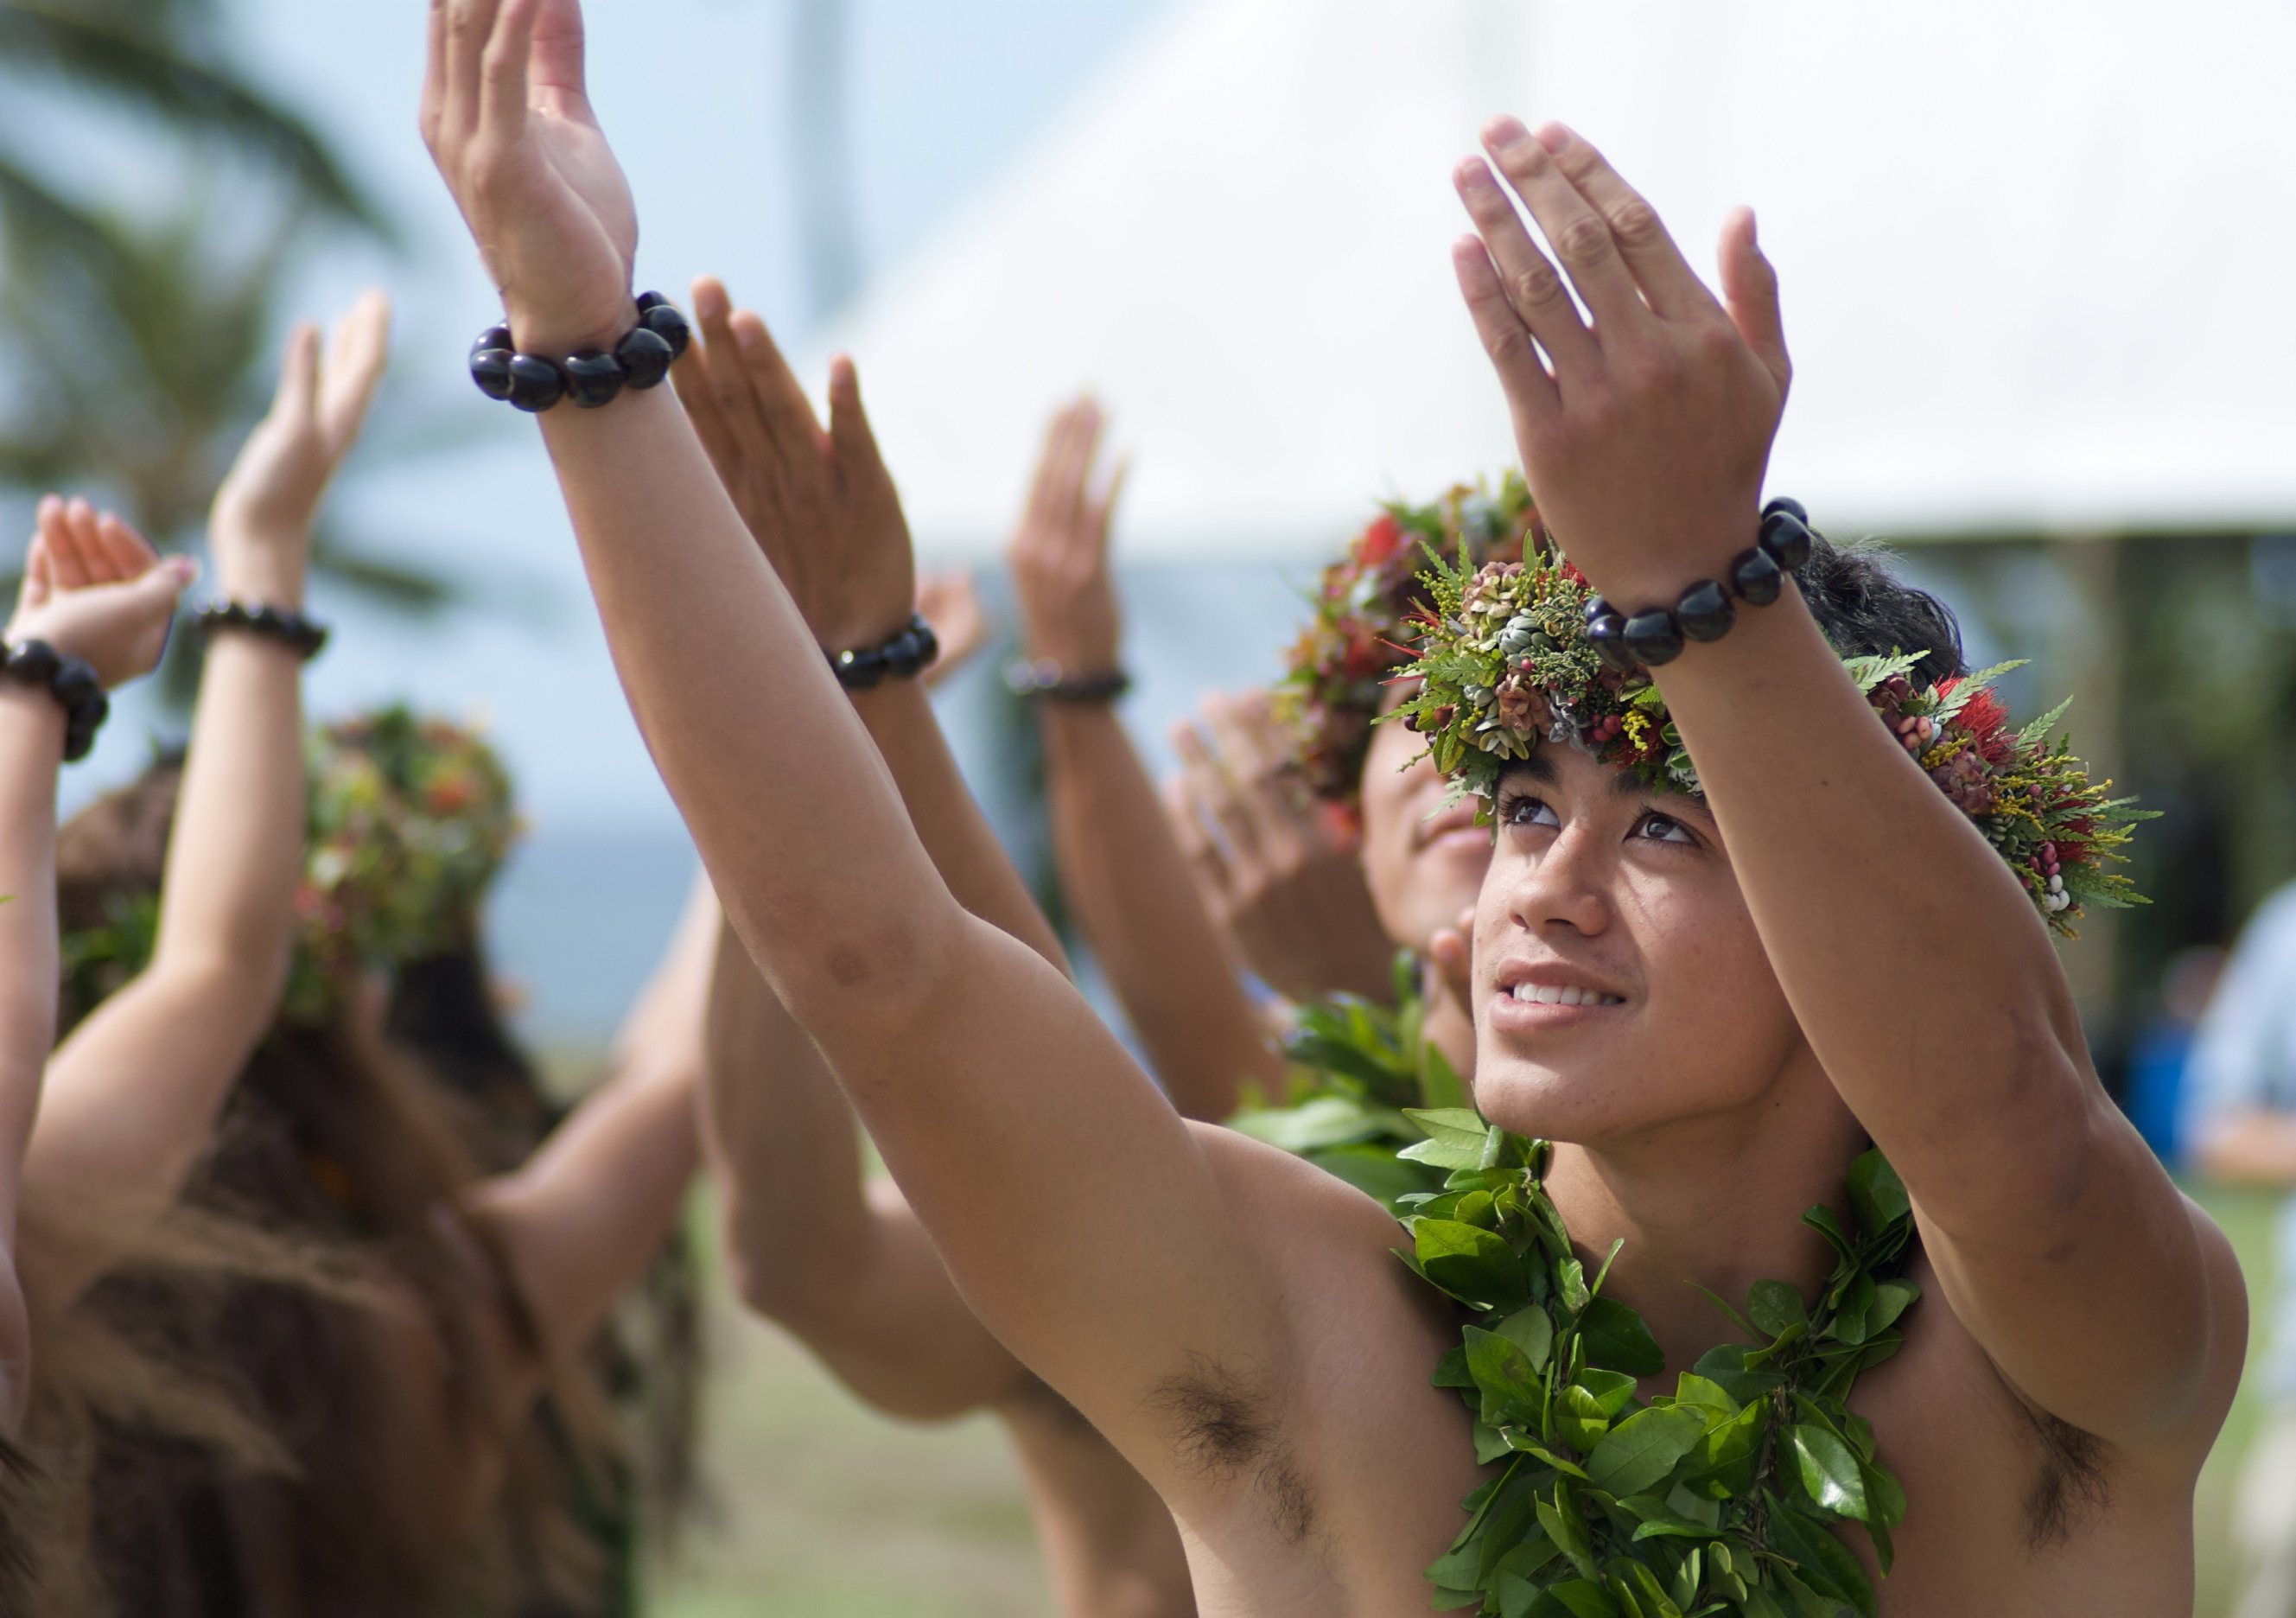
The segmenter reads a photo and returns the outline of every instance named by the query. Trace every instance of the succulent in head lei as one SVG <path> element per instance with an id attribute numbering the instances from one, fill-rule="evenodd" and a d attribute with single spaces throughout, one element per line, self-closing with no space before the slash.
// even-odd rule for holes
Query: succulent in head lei
<path id="1" fill-rule="evenodd" d="M 460 947 L 472 939 L 486 891 L 522 828 L 514 810 L 510 778 L 494 750 L 472 729 L 393 706 L 316 730 L 307 746 L 309 792 L 304 871 L 295 896 L 298 936 L 281 1015 L 297 1023 L 322 1023 L 335 1011 L 344 987 L 365 971 L 381 970 Z M 92 1006 L 149 964 L 157 933 L 159 895 L 144 891 L 113 900 L 104 924 L 68 932 L 62 940 L 64 975 L 77 1003 Z"/>
<path id="2" fill-rule="evenodd" d="M 1660 788 L 1698 794 L 1700 776 L 1647 670 L 1606 668 L 1585 633 L 1591 586 L 1557 547 L 1533 540 L 1517 558 L 1471 567 L 1430 554 L 1424 579 L 1428 599 L 1414 623 L 1417 686 L 1394 716 L 1423 736 L 1435 765 L 1488 809 L 1504 771 L 1543 743 L 1570 743 Z M 2054 930 L 2069 937 L 2086 907 L 2117 908 L 2144 902 L 2120 870 L 2133 824 L 2152 817 L 2092 780 L 2063 739 L 2051 740 L 2064 705 L 2017 729 L 1989 684 L 2018 662 L 1924 685 L 1915 678 L 1923 657 L 1920 653 L 1843 659 L 1851 677 L 1903 747 L 2002 856 Z"/>
<path id="3" fill-rule="evenodd" d="M 1494 490 L 1485 484 L 1456 486 L 1438 501 L 1422 505 L 1392 501 L 1351 541 L 1345 554 L 1324 571 L 1315 602 L 1316 617 L 1288 653 L 1286 671 L 1276 688 L 1277 711 L 1293 729 L 1298 765 L 1311 792 L 1344 812 L 1355 805 L 1372 733 L 1391 674 L 1413 656 L 1402 635 L 1409 617 L 1429 603 L 1423 572 L 1429 550 L 1449 563 L 1474 566 L 1491 557 L 1518 554 L 1538 522 L 1529 491 L 1519 474 L 1508 473 Z"/>

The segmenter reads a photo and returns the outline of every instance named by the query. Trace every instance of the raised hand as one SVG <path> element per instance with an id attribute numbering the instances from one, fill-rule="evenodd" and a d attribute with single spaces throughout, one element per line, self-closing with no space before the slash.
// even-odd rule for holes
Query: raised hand
<path id="1" fill-rule="evenodd" d="M 38 639 L 88 661 L 107 690 L 148 673 L 155 666 L 164 647 L 176 602 L 198 571 L 188 557 L 161 558 L 143 537 L 112 513 L 97 512 L 88 502 L 50 495 L 37 507 L 38 530 L 28 554 L 20 600 L 4 636 L 9 644 Z"/>
<path id="2" fill-rule="evenodd" d="M 920 575 L 916 589 L 916 609 L 933 628 L 939 645 L 939 656 L 922 677 L 929 687 L 936 686 L 963 668 L 985 645 L 991 626 L 972 573 L 958 569 Z"/>
<path id="3" fill-rule="evenodd" d="M 1072 401 L 1054 414 L 1025 511 L 1008 550 L 1029 657 L 1052 661 L 1068 675 L 1090 676 L 1110 673 L 1118 667 L 1120 621 L 1109 562 L 1110 523 L 1128 469 L 1121 460 L 1103 479 L 1095 476 L 1104 420 L 1095 401 L 1087 397 Z"/>
<path id="4" fill-rule="evenodd" d="M 826 651 L 875 645 L 899 629 L 916 604 L 917 586 L 910 536 L 898 496 L 863 409 L 855 366 L 841 355 L 832 361 L 829 386 L 830 420 L 826 431 L 762 320 L 751 311 L 734 311 L 723 283 L 704 276 L 692 288 L 698 338 L 672 374 L 679 397 L 742 517 Z"/>
<path id="5" fill-rule="evenodd" d="M 1470 310 L 1507 395 L 1524 469 L 1546 522 L 1595 586 L 1627 610 L 1672 600 L 1691 582 L 1718 574 L 1754 533 L 1764 472 L 1792 375 L 1780 322 L 1775 274 L 1757 246 L 1751 211 L 1735 209 L 1723 227 L 1720 259 L 1726 308 L 1691 270 L 1655 212 L 1590 145 L 1558 124 L 1532 133 L 1513 118 L 1496 119 L 1482 131 L 1485 151 L 1552 245 L 1569 282 L 1532 241 L 1512 200 L 1480 157 L 1463 161 L 1454 178 L 1479 233 L 1455 247 L 1455 267 Z M 1593 318 L 1582 319 L 1573 291 Z"/>
<path id="6" fill-rule="evenodd" d="M 1392 952 L 1373 906 L 1354 843 L 1334 834 L 1289 768 L 1289 738 L 1263 692 L 1237 697 L 1211 696 L 1202 703 L 1201 725 L 1180 725 L 1172 735 L 1185 773 L 1166 788 L 1166 808 L 1181 847 L 1188 855 L 1205 902 L 1254 973 L 1289 999 L 1310 1000 L 1341 990 L 1383 999 L 1390 992 Z"/>
<path id="7" fill-rule="evenodd" d="M 299 324 L 289 337 L 279 385 L 269 412 L 250 434 L 217 493 L 209 528 L 222 590 L 234 598 L 292 607 L 300 601 L 312 528 L 320 500 L 360 431 L 387 362 L 391 305 L 382 292 L 369 292 L 336 324 L 324 348 L 316 327 Z"/>
<path id="8" fill-rule="evenodd" d="M 430 0 L 428 62 L 421 117 L 422 132 L 500 291 L 514 338 L 522 350 L 562 356 L 583 349 L 610 349 L 633 324 L 632 282 L 638 223 L 628 186 L 589 105 L 585 81 L 583 18 L 578 0 Z"/>

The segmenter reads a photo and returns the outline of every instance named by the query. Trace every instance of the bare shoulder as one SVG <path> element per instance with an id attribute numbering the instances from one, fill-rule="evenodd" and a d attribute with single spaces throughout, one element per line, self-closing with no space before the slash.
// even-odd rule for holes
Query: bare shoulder
<path id="1" fill-rule="evenodd" d="M 1851 1405 L 1873 1424 L 1883 1462 L 1896 1474 L 1910 1502 L 1894 1571 L 1880 1585 L 1884 1614 L 1969 1610 L 1986 1598 L 2045 1618 L 2148 1614 L 2177 1610 L 2191 1597 L 2194 1485 L 2237 1386 L 2246 1345 L 2246 1300 L 2230 1244 L 2204 1212 L 2185 1199 L 2209 1274 L 2208 1347 L 2199 1387 L 2175 1392 L 2184 1408 L 2154 1444 L 2109 1441 L 2045 1409 L 2013 1384 L 1949 1305 L 1927 1260 L 1917 1258 L 1909 1275 L 1924 1294 L 1906 1320 L 1906 1342 L 1899 1355 L 1859 1379 Z M 1872 1555 L 1857 1535 L 1850 1545 L 1872 1570 Z M 2133 1313 L 2147 1303 L 2132 1296 L 2124 1305 Z"/>

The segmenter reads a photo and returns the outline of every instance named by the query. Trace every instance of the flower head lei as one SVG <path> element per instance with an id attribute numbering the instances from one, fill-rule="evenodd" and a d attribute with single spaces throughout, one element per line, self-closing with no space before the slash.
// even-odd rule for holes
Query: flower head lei
<path id="1" fill-rule="evenodd" d="M 1345 554 L 1324 571 L 1316 599 L 1314 619 L 1292 649 L 1277 692 L 1278 712 L 1290 725 L 1296 739 L 1298 764 L 1311 792 L 1341 810 L 1353 809 L 1386 681 L 1413 653 L 1402 641 L 1406 620 L 1430 600 L 1423 576 L 1429 550 L 1448 564 L 1519 554 L 1537 525 L 1536 512 L 1521 478 L 1510 472 L 1497 487 L 1459 485 L 1436 502 L 1418 505 L 1391 502 L 1350 542 Z"/>
<path id="2" fill-rule="evenodd" d="M 343 985 L 365 971 L 387 969 L 458 947 L 472 938 L 485 894 L 522 828 L 515 813 L 510 779 L 496 752 L 473 730 L 394 705 L 319 729 L 308 743 L 309 804 L 304 872 L 296 891 L 297 940 L 283 1014 L 292 1021 L 321 1022 L 334 1011 Z M 143 893 L 114 901 L 105 923 L 65 935 L 62 960 L 70 998 L 91 1006 L 148 965 L 157 934 L 158 895 Z"/>
<path id="3" fill-rule="evenodd" d="M 1542 743 L 1569 743 L 1657 787 L 1699 794 L 1699 774 L 1647 669 L 1621 672 L 1605 666 L 1585 632 L 1592 587 L 1558 547 L 1534 534 L 1516 558 L 1471 565 L 1430 552 L 1423 580 L 1426 599 L 1410 628 L 1418 653 L 1407 670 L 1418 685 L 1394 716 L 1424 738 L 1434 764 L 1488 811 L 1502 774 Z M 2001 855 L 2055 931 L 2069 937 L 2086 906 L 2116 908 L 2144 902 L 2120 870 L 2133 824 L 2152 817 L 2091 778 L 2062 739 L 2050 740 L 2065 704 L 2018 729 L 1989 685 L 2017 662 L 1924 685 L 1918 677 L 1923 653 L 1844 657 L 1849 674 L 1902 746 Z"/>

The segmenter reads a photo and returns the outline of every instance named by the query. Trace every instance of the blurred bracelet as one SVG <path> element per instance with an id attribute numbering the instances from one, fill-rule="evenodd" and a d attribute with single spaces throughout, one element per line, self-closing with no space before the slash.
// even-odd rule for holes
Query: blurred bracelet
<path id="1" fill-rule="evenodd" d="M 1005 671 L 1005 685 L 1017 696 L 1079 703 L 1106 703 L 1119 698 L 1130 689 L 1130 676 L 1119 668 L 1096 673 L 1071 673 L 1053 659 L 1021 660 L 1010 663 Z"/>
<path id="2" fill-rule="evenodd" d="M 682 313 L 656 292 L 637 295 L 636 324 L 610 352 L 587 349 L 560 360 L 515 350 L 510 328 L 499 324 L 480 334 L 470 354 L 471 375 L 481 392 L 529 414 L 545 413 L 569 398 L 578 409 L 596 409 L 610 404 L 626 390 L 643 390 L 659 386 L 691 342 L 691 328 Z"/>
<path id="3" fill-rule="evenodd" d="M 888 675 L 899 678 L 913 678 L 937 660 L 940 650 L 936 634 L 922 615 L 913 613 L 909 625 L 874 648 L 849 649 L 830 655 L 830 663 L 840 684 L 849 690 L 865 690 L 875 686 Z"/>
<path id="4" fill-rule="evenodd" d="M 299 612 L 262 604 L 250 604 L 222 598 L 201 607 L 195 616 L 196 628 L 204 637 L 220 630 L 244 632 L 260 638 L 271 639 L 291 648 L 306 662 L 316 657 L 327 643 L 330 630 Z"/>
<path id="5" fill-rule="evenodd" d="M 45 641 L 28 639 L 4 648 L 4 658 L 0 658 L 0 677 L 12 684 L 43 689 L 65 710 L 66 731 L 62 757 L 66 763 L 78 762 L 91 751 L 95 735 L 109 715 L 109 703 L 94 668 L 83 659 L 59 652 Z"/>

